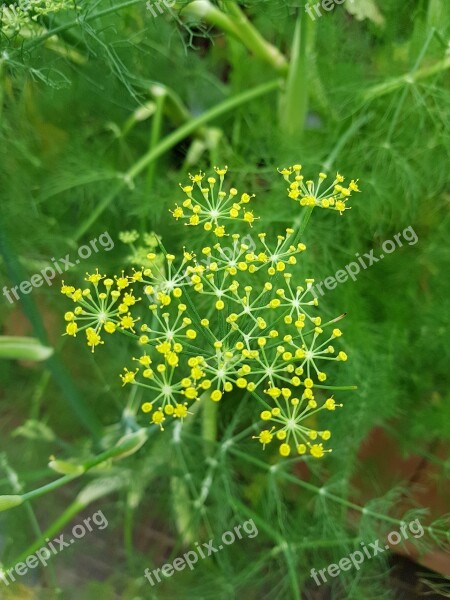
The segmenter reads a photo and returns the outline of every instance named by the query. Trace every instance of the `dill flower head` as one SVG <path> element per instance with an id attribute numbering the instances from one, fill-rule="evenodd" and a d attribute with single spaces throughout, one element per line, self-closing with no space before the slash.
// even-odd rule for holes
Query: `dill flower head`
<path id="1" fill-rule="evenodd" d="M 352 192 L 360 192 L 357 183 L 354 179 L 346 186 L 342 185 L 346 179 L 338 173 L 337 173 L 333 181 L 329 184 L 327 174 L 320 172 L 316 183 L 310 179 L 305 181 L 304 177 L 301 173 L 302 169 L 302 165 L 297 164 L 291 167 L 285 168 L 278 170 L 289 184 L 288 191 L 288 197 L 296 201 L 302 206 L 307 206 L 325 208 L 338 211 L 342 215 L 344 211 L 349 209 L 346 203 Z"/>
<path id="2" fill-rule="evenodd" d="M 119 238 L 121 242 L 129 246 L 131 252 L 127 257 L 127 262 L 132 265 L 136 265 L 144 267 L 149 267 L 154 265 L 155 260 L 159 262 L 160 266 L 163 268 L 164 259 L 160 255 L 156 255 L 152 260 L 148 258 L 148 254 L 158 248 L 159 238 L 154 232 L 146 233 L 142 236 L 135 230 L 123 231 L 119 233 Z"/>
<path id="3" fill-rule="evenodd" d="M 9 35 L 20 33 L 23 30 L 27 29 L 31 26 L 36 26 L 36 22 L 39 17 L 46 16 L 64 10 L 74 10 L 76 8 L 71 0 L 18 0 L 17 2 L 8 4 L 4 3 L 0 7 L 0 20 L 3 32 Z"/>
<path id="4" fill-rule="evenodd" d="M 207 231 L 212 231 L 219 239 L 226 234 L 226 224 L 230 221 L 240 221 L 252 225 L 255 220 L 253 212 L 247 207 L 254 195 L 250 196 L 247 192 L 240 194 L 236 188 L 232 187 L 226 192 L 224 188 L 224 180 L 228 167 L 220 168 L 215 167 L 217 177 L 211 176 L 205 180 L 205 174 L 201 172 L 194 175 L 190 175 L 191 183 L 187 185 L 180 185 L 182 191 L 185 195 L 184 200 L 171 211 L 174 218 L 186 220 L 186 225 L 195 226 L 201 226 Z"/>
<path id="5" fill-rule="evenodd" d="M 348 358 L 341 345 L 342 331 L 335 326 L 337 319 L 324 323 L 319 313 L 318 301 L 312 291 L 314 279 L 300 275 L 302 255 L 307 249 L 294 227 L 288 227 L 273 238 L 264 232 L 254 234 L 228 233 L 229 226 L 252 225 L 256 218 L 247 206 L 252 196 L 238 193 L 233 187 L 224 192 L 225 168 L 206 180 L 203 173 L 190 176 L 191 183 L 180 187 L 187 198 L 170 211 L 176 220 L 182 219 L 190 226 L 201 226 L 212 237 L 209 245 L 195 246 L 195 237 L 179 256 L 167 252 L 159 238 L 150 236 L 146 241 L 149 250 L 142 265 L 131 273 L 108 278 L 96 272 L 85 279 L 92 287 L 76 289 L 63 283 L 62 291 L 77 306 L 66 314 L 66 335 L 75 336 L 84 329 L 87 342 L 92 351 L 113 333 L 123 333 L 136 339 L 136 350 L 120 376 L 123 385 L 139 386 L 146 391 L 142 411 L 150 422 L 162 430 L 172 420 L 188 418 L 197 402 L 232 402 L 245 395 L 254 406 L 255 419 L 263 423 L 260 432 L 255 438 L 264 447 L 275 444 L 281 456 L 304 455 L 320 458 L 332 450 L 326 447 L 331 435 L 327 415 L 340 406 L 329 392 L 334 389 L 328 380 L 336 366 Z M 290 184 L 287 195 L 305 209 L 318 206 L 344 212 L 351 191 L 359 191 L 353 180 L 346 189 L 342 187 L 343 178 L 338 175 L 330 188 L 319 191 L 325 175 L 319 174 L 319 183 L 303 182 L 299 164 L 280 172 Z M 135 231 L 121 234 L 122 241 L 131 245 L 138 239 Z"/>

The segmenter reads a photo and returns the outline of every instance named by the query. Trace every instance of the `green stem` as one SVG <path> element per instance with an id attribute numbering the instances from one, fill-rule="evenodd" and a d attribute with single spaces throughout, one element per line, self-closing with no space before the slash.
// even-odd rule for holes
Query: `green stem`
<path id="1" fill-rule="evenodd" d="M 324 172 L 330 171 L 340 153 L 350 139 L 368 122 L 372 119 L 373 115 L 374 114 L 371 113 L 365 114 L 354 120 L 354 121 L 345 131 L 340 137 L 331 152 L 323 163 L 322 168 Z"/>
<path id="2" fill-rule="evenodd" d="M 264 531 L 277 545 L 276 547 L 284 554 L 286 564 L 294 600 L 300 600 L 300 584 L 299 584 L 297 571 L 292 560 L 292 553 L 290 548 L 284 540 L 282 535 L 275 529 L 270 526 L 267 521 L 254 512 L 245 505 L 235 498 L 230 500 L 233 507 L 237 512 L 241 511 L 250 516 L 260 529 Z"/>
<path id="3" fill-rule="evenodd" d="M 179 126 L 189 121 L 192 117 L 191 113 L 180 97 L 175 92 L 171 87 L 164 86 L 166 92 L 165 113 L 174 126 Z M 203 130 L 201 127 L 197 133 L 202 136 Z"/>
<path id="4" fill-rule="evenodd" d="M 209 393 L 205 392 L 201 397 L 202 407 L 202 436 L 204 444 L 204 451 L 206 456 L 210 456 L 213 454 L 214 444 L 217 439 L 217 431 L 218 403 L 210 399 Z"/>
<path id="5" fill-rule="evenodd" d="M 8 477 L 8 481 L 11 485 L 13 492 L 19 495 L 22 493 L 23 487 L 22 483 L 20 482 L 17 474 L 8 463 L 5 454 L 0 457 L 1 464 Z M 40 527 L 39 522 L 33 508 L 29 502 L 24 502 L 24 508 L 27 514 L 34 535 L 39 538 L 43 538 L 44 536 Z M 57 579 L 54 567 L 50 563 L 49 568 L 49 573 L 51 582 L 54 588 L 58 589 Z M 16 564 L 21 561 L 17 560 L 12 563 Z"/>
<path id="6" fill-rule="evenodd" d="M 288 65 L 285 57 L 278 49 L 267 41 L 253 25 L 248 19 L 237 3 L 233 0 L 228 0 L 224 3 L 229 13 L 232 15 L 238 34 L 240 40 L 253 54 L 266 62 L 276 70 L 283 74 L 287 71 Z"/>
<path id="7" fill-rule="evenodd" d="M 31 500 L 42 496 L 63 486 L 79 477 L 94 467 L 109 459 L 118 458 L 122 456 L 126 456 L 132 453 L 141 447 L 143 439 L 144 443 L 148 438 L 148 433 L 146 429 L 141 429 L 133 434 L 131 434 L 119 444 L 96 456 L 88 460 L 82 464 L 83 470 L 81 473 L 66 475 L 56 480 L 24 494 L 22 496 L 23 501 Z"/>
<path id="8" fill-rule="evenodd" d="M 292 137 L 301 137 L 304 131 L 308 107 L 308 70 L 307 66 L 308 54 L 314 50 L 310 46 L 313 39 L 312 35 L 315 24 L 312 20 L 306 17 L 306 14 L 299 10 L 296 23 L 292 45 L 289 69 L 286 84 L 286 89 L 280 103 L 280 124 L 282 132 Z"/>
<path id="9" fill-rule="evenodd" d="M 46 531 L 41 534 L 36 540 L 17 557 L 10 561 L 9 567 L 11 567 L 27 558 L 29 556 L 38 550 L 41 546 L 46 545 L 46 539 L 52 538 L 72 519 L 86 507 L 79 502 L 75 501 L 48 527 Z"/>
<path id="10" fill-rule="evenodd" d="M 102 200 L 81 225 L 76 232 L 74 237 L 74 241 L 78 241 L 91 226 L 96 221 L 127 183 L 131 182 L 138 175 L 153 161 L 169 150 L 196 130 L 200 126 L 230 111 L 239 106 L 271 92 L 278 88 L 281 80 L 277 79 L 265 83 L 250 90 L 243 92 L 224 101 L 199 116 L 184 124 L 167 136 L 154 148 L 141 157 L 123 176 L 114 189 Z"/>
<path id="11" fill-rule="evenodd" d="M 300 242 L 310 218 L 314 208 L 314 206 L 308 206 L 301 211 L 298 217 L 294 220 L 293 227 L 297 231 L 296 235 L 294 239 L 293 246 Z"/>
<path id="12" fill-rule="evenodd" d="M 298 477 L 285 472 L 281 468 L 276 471 L 278 476 L 315 494 L 320 495 L 348 509 L 356 511 L 362 515 L 369 516 L 380 521 L 399 526 L 403 525 L 403 520 L 392 517 L 369 509 L 365 506 L 362 506 L 334 494 L 324 487 L 320 487 L 303 480 Z M 242 459 L 268 472 L 273 472 L 273 465 L 264 462 L 246 453 L 242 452 L 231 446 L 229 451 Z M 432 527 L 433 534 L 442 535 L 446 540 L 448 535 L 447 531 Z"/>
<path id="13" fill-rule="evenodd" d="M 116 137 L 124 139 L 133 129 L 138 123 L 144 120 L 153 116 L 156 110 L 156 106 L 154 102 L 148 101 L 142 105 L 137 108 L 126 120 L 123 125 L 121 129 L 114 130 Z"/>
<path id="14" fill-rule="evenodd" d="M 194 131 L 201 125 L 210 121 L 222 115 L 243 104 L 247 103 L 256 98 L 269 93 L 279 87 L 281 80 L 275 79 L 260 85 L 250 90 L 241 93 L 220 103 L 214 107 L 184 125 L 162 140 L 158 147 L 147 153 L 128 170 L 125 178 L 134 179 L 149 163 L 169 149 L 184 139 Z"/>
<path id="15" fill-rule="evenodd" d="M 188 14 L 203 20 L 227 33 L 232 35 L 238 39 L 240 39 L 240 32 L 231 18 L 208 0 L 195 0 L 186 5 L 179 3 L 175 4 L 175 8 L 180 10 L 181 14 Z"/>
<path id="16" fill-rule="evenodd" d="M 45 542 L 57 533 L 71 520 L 93 502 L 106 495 L 123 487 L 126 483 L 126 479 L 116 479 L 115 485 L 96 486 L 95 493 L 86 493 L 86 489 L 90 487 L 92 488 L 92 484 L 88 484 L 87 488 L 84 488 L 74 501 L 47 529 L 43 534 L 30 545 L 27 549 L 23 551 L 21 555 L 11 562 L 12 565 L 22 561 L 28 556 L 33 553 L 42 546 L 45 546 Z"/>
<path id="17" fill-rule="evenodd" d="M 56 27 L 37 37 L 22 44 L 16 52 L 21 54 L 25 51 L 31 50 L 45 41 L 50 38 L 73 27 L 80 26 L 80 19 L 78 16 L 77 18 Z M 89 14 L 83 17 L 83 23 L 86 23 L 96 19 L 129 7 L 137 4 L 141 4 L 143 0 L 128 0 L 120 4 L 111 6 L 95 13 Z"/>
<path id="18" fill-rule="evenodd" d="M 155 99 L 156 109 L 152 119 L 151 131 L 150 136 L 149 152 L 153 151 L 160 139 L 161 133 L 164 109 L 166 97 L 166 91 L 164 87 L 156 85 L 152 87 L 152 93 Z M 149 193 L 153 185 L 154 176 L 157 163 L 156 159 L 148 165 L 147 174 L 147 192 Z"/>
<path id="19" fill-rule="evenodd" d="M 316 384 L 315 387 L 318 389 L 323 389 L 339 391 L 353 391 L 358 389 L 358 387 L 354 385 L 348 386 L 328 386 L 320 384 Z"/>
<path id="20" fill-rule="evenodd" d="M 427 21 L 428 27 L 431 27 L 442 30 L 444 33 L 450 23 L 450 14 L 448 10 L 448 6 L 445 0 L 429 0 L 427 14 Z"/>
<path id="21" fill-rule="evenodd" d="M 395 111 L 392 119 L 390 125 L 387 135 L 386 139 L 386 143 L 389 144 L 391 140 L 397 124 L 400 114 L 403 110 L 403 106 L 407 96 L 408 92 L 409 86 L 405 86 L 403 90 L 400 98 L 396 105 Z M 424 57 L 431 41 L 434 36 L 434 27 L 428 36 L 427 40 L 422 48 L 418 58 L 411 71 L 409 76 L 413 77 Z"/>
<path id="22" fill-rule="evenodd" d="M 446 70 L 450 68 L 450 56 L 448 56 L 434 64 L 404 75 L 392 78 L 382 83 L 367 89 L 362 95 L 362 99 L 365 103 L 396 91 L 406 85 L 411 85 L 421 80 Z"/>
<path id="23" fill-rule="evenodd" d="M 286 73 L 288 65 L 286 59 L 280 51 L 261 36 L 258 30 L 254 27 L 240 8 L 233 0 L 227 0 L 225 5 L 231 17 L 207 0 L 196 0 L 183 7 L 179 2 L 176 7 L 188 14 L 195 16 L 216 27 L 240 41 L 249 51 L 269 64 L 277 71 L 283 74 Z"/>

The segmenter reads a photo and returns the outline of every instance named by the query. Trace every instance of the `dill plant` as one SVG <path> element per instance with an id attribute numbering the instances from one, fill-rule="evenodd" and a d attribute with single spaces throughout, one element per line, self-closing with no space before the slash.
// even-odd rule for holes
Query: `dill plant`
<path id="1" fill-rule="evenodd" d="M 159 565 L 157 550 L 151 547 L 143 558 L 133 545 L 134 519 L 172 533 L 171 552 L 176 553 L 191 542 L 225 531 L 236 518 L 254 518 L 262 532 L 257 544 L 219 554 L 214 562 L 156 592 L 130 583 L 127 596 L 220 598 L 247 597 L 298 598 L 318 593 L 307 577 L 310 567 L 322 567 L 411 518 L 428 519 L 427 539 L 416 543 L 423 552 L 448 540 L 448 517 L 429 522 L 426 508 L 406 512 L 403 502 L 412 500 L 412 489 L 389 481 L 387 493 L 377 474 L 358 458 L 358 449 L 375 424 L 387 427 L 405 450 L 433 460 L 448 475 L 449 460 L 432 456 L 437 438 L 448 438 L 448 356 L 443 351 L 448 313 L 448 210 L 448 101 L 448 13 L 443 0 L 378 3 L 389 26 L 383 31 L 346 17 L 344 10 L 319 20 L 305 36 L 298 24 L 292 38 L 292 2 L 246 2 L 247 24 L 237 10 L 208 15 L 188 26 L 185 10 L 146 22 L 144 2 L 88 3 L 75 15 L 58 13 L 22 29 L 23 36 L 1 41 L 8 48 L 0 61 L 2 91 L 31 77 L 54 86 L 56 67 L 64 71 L 65 86 L 74 80 L 74 102 L 96 118 L 89 122 L 64 109 L 71 147 L 44 178 L 36 166 L 16 177 L 17 165 L 37 151 L 22 130 L 22 146 L 6 143 L 0 148 L 5 166 L 13 175 L 5 180 L 4 189 L 16 202 L 9 206 L 11 238 L 22 230 L 21 260 L 39 247 L 45 256 L 50 250 L 35 232 L 34 212 L 41 217 L 42 236 L 63 245 L 78 240 L 104 217 L 110 228 L 131 214 L 169 239 L 175 228 L 165 219 L 157 225 L 163 201 L 148 203 L 148 189 L 133 182 L 163 160 L 170 176 L 153 178 L 154 195 L 174 203 L 170 178 L 179 156 L 174 147 L 190 136 L 205 149 L 205 165 L 231 162 L 256 182 L 268 176 L 267 165 L 288 160 L 298 149 L 298 139 L 286 134 L 308 128 L 300 149 L 313 167 L 330 173 L 334 165 L 363 177 L 370 201 L 340 228 L 335 226 L 335 213 L 317 221 L 299 240 L 309 245 L 287 269 L 299 277 L 326 277 L 355 252 L 368 249 L 411 222 L 420 234 L 420 248 L 407 258 L 400 252 L 355 284 L 342 286 L 319 306 L 324 323 L 343 310 L 350 311 L 352 327 L 338 340 L 351 357 L 351 381 L 359 385 L 354 405 L 337 389 L 336 402 L 346 402 L 345 410 L 313 414 L 307 425 L 317 431 L 333 430 L 333 454 L 319 461 L 309 451 L 316 442 L 329 449 L 329 440 L 307 438 L 307 453 L 299 457 L 294 439 L 289 459 L 278 459 L 282 441 L 275 437 L 261 453 L 260 434 L 280 423 L 259 419 L 266 408 L 247 387 L 225 392 L 219 402 L 210 401 L 212 387 L 187 400 L 181 389 L 172 415 L 160 410 L 161 398 L 148 413 L 137 412 L 157 392 L 144 387 L 140 328 L 164 311 L 174 316 L 178 302 L 187 304 L 181 320 L 193 311 L 183 296 L 165 308 L 145 295 L 143 283 L 129 281 L 120 298 L 133 289 L 137 302 L 129 307 L 134 329 L 95 332 L 99 308 L 90 315 L 95 354 L 82 355 L 77 344 L 71 344 L 71 368 L 83 377 L 74 385 L 66 372 L 58 377 L 68 400 L 76 386 L 84 388 L 92 406 L 109 424 L 93 444 L 97 457 L 85 457 L 92 447 L 79 437 L 67 452 L 71 459 L 49 461 L 62 478 L 26 494 L 12 486 L 13 496 L 2 497 L 2 508 L 17 506 L 84 476 L 75 500 L 35 541 L 53 533 L 91 503 L 117 492 L 114 509 L 123 516 L 124 544 L 132 577 L 142 575 L 130 567 L 135 562 Z M 279 223 L 282 237 L 296 207 L 292 201 L 264 207 L 264 198 L 252 222 L 226 221 L 227 235 L 216 239 L 214 231 L 203 233 L 203 225 L 184 227 L 186 244 L 200 265 L 211 262 L 201 249 L 219 243 L 226 252 L 236 231 L 260 244 L 259 231 L 275 242 Z M 355 573 L 343 574 L 323 592 L 346 598 L 390 598 L 388 553 Z M 137 247 L 135 235 L 123 239 L 138 250 L 126 259 L 138 272 L 143 265 L 166 280 L 170 263 L 176 273 L 185 256 L 177 246 L 172 264 L 163 246 L 151 240 Z M 248 112 L 232 96 L 216 107 L 225 83 L 217 59 L 231 70 L 225 86 L 238 96 L 254 89 L 267 75 L 268 67 L 288 85 L 266 84 L 268 91 L 280 90 L 280 136 L 273 119 L 277 107 L 255 94 Z M 156 79 L 169 93 L 155 112 L 161 124 L 148 146 L 147 122 L 133 120 L 136 103 L 148 102 L 148 88 Z M 214 296 L 194 291 L 192 283 L 183 279 L 182 292 L 191 297 L 202 318 L 210 311 L 210 329 L 217 333 L 222 316 L 227 327 L 228 305 L 217 311 Z M 195 340 L 183 339 L 177 370 L 191 372 L 186 360 L 212 351 L 212 340 L 188 357 L 187 353 L 206 339 L 194 318 Z M 27 92 L 43 122 L 52 120 L 39 103 L 42 96 L 50 113 L 60 114 L 61 99 L 34 85 Z M 18 97 L 16 112 L 8 108 L 1 123 L 10 137 L 27 120 Z M 219 115 L 222 136 L 220 144 L 210 148 L 202 128 Z M 261 291 L 268 276 L 264 266 L 258 273 L 238 272 L 243 283 Z M 42 383 L 51 414 L 72 414 L 48 388 Z M 120 393 L 117 364 L 136 374 Z M 329 361 L 329 378 L 340 384 L 344 369 Z M 122 266 L 106 264 L 98 272 L 116 272 L 111 289 L 116 289 Z M 326 401 L 325 383 L 314 380 L 314 400 Z M 105 130 L 105 120 L 114 122 L 117 139 L 92 134 Z M 285 408 L 283 394 L 273 400 L 260 385 L 261 400 Z M 370 500 L 358 487 L 361 468 L 370 483 Z M 167 360 L 153 344 L 150 368 Z M 34 189 L 41 184 L 35 210 L 30 212 L 29 189 Z M 257 28 L 274 44 L 252 44 Z M 45 218 L 49 213 L 64 223 L 59 234 Z M 187 104 L 174 112 L 174 89 Z M 23 523 L 21 510 L 8 514 L 9 522 Z M 174 416 L 176 405 L 186 402 L 187 416 Z M 278 323 L 280 342 L 293 324 Z M 196 54 L 194 39 L 203 35 L 204 52 Z M 88 83 L 93 74 L 105 87 L 93 89 Z M 222 23 L 224 45 L 213 43 Z M 305 224 L 301 217 L 291 224 L 296 232 Z M 160 425 L 152 423 L 152 415 L 164 412 Z M 38 415 L 42 404 L 37 400 L 29 414 Z M 283 310 L 263 308 L 273 318 Z M 87 320 L 69 320 L 81 329 Z M 110 190 L 109 180 L 118 180 L 117 189 Z M 269 277 L 284 282 L 283 272 Z M 71 224 L 82 219 L 74 235 Z M 274 48 L 286 50 L 285 61 Z M 79 55 L 92 67 L 87 72 Z M 96 283 L 102 291 L 106 277 Z M 305 205 L 297 214 L 308 215 Z M 146 307 L 157 303 L 156 313 Z M 120 101 L 121 111 L 111 109 Z"/>
<path id="2" fill-rule="evenodd" d="M 0 6 L 0 24 L 4 35 L 11 39 L 17 36 L 21 36 L 25 38 L 31 37 L 35 34 L 43 32 L 39 25 L 40 18 L 56 14 L 61 11 L 65 11 L 77 8 L 72 0 L 20 0 L 9 4 L 2 3 Z"/>
<path id="3" fill-rule="evenodd" d="M 162 430 L 168 418 L 184 420 L 191 412 L 194 402 L 233 402 L 241 390 L 247 390 L 262 410 L 260 417 L 268 426 L 256 436 L 263 448 L 277 438 L 280 454 L 285 457 L 294 452 L 320 458 L 328 451 L 322 445 L 331 438 L 330 429 L 317 428 L 316 415 L 323 410 L 333 411 L 342 405 L 326 394 L 338 388 L 325 384 L 328 375 L 323 369 L 332 362 L 347 361 L 347 353 L 334 347 L 342 333 L 335 325 L 336 318 L 324 324 L 317 311 L 318 299 L 310 291 L 315 279 L 291 273 L 306 246 L 300 239 L 304 228 L 288 228 L 271 241 L 263 231 L 257 234 L 253 250 L 240 239 L 240 233 L 229 233 L 230 228 L 245 224 L 251 226 L 258 219 L 249 207 L 253 196 L 225 186 L 226 168 L 215 168 L 219 179 L 199 173 L 191 176 L 191 183 L 180 187 L 186 198 L 170 212 L 176 220 L 185 220 L 189 227 L 201 227 L 213 237 L 209 244 L 196 249 L 196 234 L 190 236 L 189 244 L 179 259 L 164 250 L 164 264 L 153 251 L 146 255 L 152 266 L 133 269 L 133 273 L 107 277 L 96 271 L 85 279 L 94 287 L 77 288 L 63 283 L 61 292 L 74 302 L 75 308 L 65 314 L 67 335 L 75 336 L 84 330 L 88 346 L 93 350 L 104 342 L 105 336 L 118 332 L 134 337 L 138 344 L 137 367 L 126 367 L 120 376 L 123 384 L 142 386 L 146 392 L 142 412 L 151 414 L 151 422 Z M 346 203 L 351 194 L 360 190 L 353 179 L 346 187 L 340 174 L 328 185 L 326 173 L 320 173 L 317 184 L 303 178 L 301 164 L 280 170 L 288 185 L 288 197 L 297 202 L 305 224 L 315 206 L 343 213 L 349 208 Z M 150 297 L 147 318 L 138 308 Z M 231 251 L 224 242 L 228 237 L 234 242 Z M 209 258 L 205 265 L 198 261 L 200 254 Z"/>

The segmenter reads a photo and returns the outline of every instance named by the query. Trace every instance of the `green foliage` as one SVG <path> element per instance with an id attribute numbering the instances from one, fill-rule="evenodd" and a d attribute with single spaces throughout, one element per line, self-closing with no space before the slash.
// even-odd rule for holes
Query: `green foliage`
<path id="1" fill-rule="evenodd" d="M 0 515 L 1 562 L 6 567 L 17 563 L 48 535 L 53 536 L 101 508 L 110 522 L 108 529 L 91 534 L 103 547 L 84 540 L 52 559 L 52 564 L 11 587 L 43 585 L 42 597 L 85 598 L 292 598 L 313 597 L 318 592 L 309 570 L 323 568 L 416 518 L 427 528 L 423 537 L 409 540 L 420 550 L 448 546 L 448 518 L 418 498 L 405 470 L 386 483 L 384 462 L 363 455 L 374 426 L 383 429 L 400 453 L 433 466 L 436 488 L 448 499 L 449 462 L 439 449 L 450 440 L 448 351 L 449 301 L 449 215 L 448 158 L 450 150 L 449 19 L 446 0 L 368 1 L 336 6 L 315 20 L 305 47 L 298 37 L 309 18 L 299 2 L 255 0 L 240 3 L 242 14 L 230 0 L 214 2 L 215 12 L 202 18 L 183 0 L 154 18 L 142 0 L 91 2 L 36 2 L 13 28 L 2 12 L 0 47 L 0 243 L 2 284 L 13 287 L 68 254 L 107 231 L 116 244 L 111 251 L 99 251 L 11 305 L 2 295 L 1 320 L 5 337 L 31 335 L 56 350 L 44 363 L 1 361 L 1 494 L 24 504 Z M 344 350 L 351 357 L 336 384 L 355 383 L 359 389 L 345 394 L 343 409 L 333 415 L 333 452 L 320 462 L 299 456 L 281 463 L 276 451 L 263 450 L 250 438 L 258 433 L 249 396 L 244 392 L 219 405 L 215 435 L 204 435 L 200 411 L 180 429 L 177 423 L 163 434 L 148 425 L 138 408 L 147 399 L 141 389 L 122 387 L 118 375 L 135 345 L 115 336 L 99 351 L 61 341 L 67 300 L 58 294 L 62 278 L 81 284 L 86 270 L 116 273 L 146 250 L 120 242 L 120 231 L 155 232 L 173 252 L 180 252 L 197 230 L 175 228 L 168 210 L 181 200 L 178 184 L 189 172 L 228 164 L 235 187 L 256 192 L 257 211 L 274 233 L 293 224 L 295 207 L 285 199 L 285 182 L 273 183 L 273 169 L 300 161 L 307 173 L 339 171 L 358 179 L 361 190 L 343 218 L 319 210 L 303 236 L 309 251 L 303 254 L 299 270 L 320 282 L 371 250 L 379 257 L 383 242 L 412 226 L 419 240 L 403 246 L 324 295 L 319 304 L 329 319 L 346 312 Z M 389 576 L 390 551 L 330 580 L 320 589 L 334 598 L 395 598 Z M 152 588 L 143 576 L 144 568 L 154 569 L 251 518 L 259 529 L 257 538 L 245 538 Z M 102 556 L 106 566 L 101 574 L 83 570 L 82 555 Z M 78 574 L 76 586 L 66 584 L 63 568 Z M 360 475 L 369 468 L 372 473 L 368 490 Z M 432 577 L 424 577 L 430 589 L 441 589 Z"/>

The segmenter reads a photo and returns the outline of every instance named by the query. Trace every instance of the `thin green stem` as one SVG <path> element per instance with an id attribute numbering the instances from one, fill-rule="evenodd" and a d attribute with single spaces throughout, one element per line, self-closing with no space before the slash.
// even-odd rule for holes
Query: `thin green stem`
<path id="1" fill-rule="evenodd" d="M 373 115 L 374 114 L 370 113 L 361 116 L 354 120 L 353 122 L 344 132 L 339 138 L 333 149 L 322 164 L 323 171 L 328 172 L 333 166 L 340 153 L 347 143 L 364 125 L 372 119 Z"/>
<path id="2" fill-rule="evenodd" d="M 362 99 L 364 102 L 368 102 L 394 92 L 406 85 L 409 86 L 416 83 L 421 80 L 437 74 L 450 68 L 450 55 L 435 63 L 434 63 L 434 64 L 400 76 L 389 79 L 386 81 L 366 89 L 362 95 Z"/>
<path id="3" fill-rule="evenodd" d="M 43 34 L 24 43 L 17 51 L 17 53 L 31 50 L 47 40 L 48 39 L 73 27 L 78 26 L 82 23 L 86 23 L 129 7 L 137 4 L 141 4 L 142 0 L 128 0 L 121 4 L 111 6 L 98 12 L 86 15 L 81 18 L 79 17 L 68 22 L 60 25 L 48 31 Z"/>
<path id="4" fill-rule="evenodd" d="M 179 126 L 189 121 L 192 117 L 191 113 L 182 100 L 171 87 L 164 86 L 166 93 L 166 99 L 164 109 L 165 109 L 165 113 L 170 120 L 175 126 Z M 201 127 L 197 133 L 200 135 L 205 132 Z"/>
<path id="5" fill-rule="evenodd" d="M 121 178 L 121 179 L 111 191 L 97 206 L 90 214 L 88 218 L 83 222 L 74 235 L 74 242 L 78 241 L 106 209 L 127 183 L 131 183 L 135 177 L 141 173 L 150 163 L 158 158 L 177 144 L 197 130 L 198 127 L 212 120 L 229 112 L 235 108 L 267 94 L 277 89 L 280 85 L 280 80 L 276 79 L 265 83 L 250 90 L 243 92 L 224 101 L 199 116 L 184 124 L 168 135 L 154 148 L 141 157 Z"/>
<path id="6" fill-rule="evenodd" d="M 316 389 L 323 389 L 339 391 L 353 391 L 358 389 L 358 387 L 353 385 L 351 386 L 328 386 L 320 384 L 315 384 Z"/>
<path id="7" fill-rule="evenodd" d="M 287 473 L 281 469 L 276 470 L 277 476 L 315 494 L 320 495 L 348 509 L 356 511 L 362 515 L 369 516 L 375 519 L 399 526 L 403 524 L 402 520 L 369 509 L 365 506 L 359 505 L 333 493 L 323 486 L 320 487 L 305 481 L 296 476 Z M 273 465 L 268 464 L 246 453 L 242 452 L 231 446 L 230 452 L 267 472 L 273 472 Z M 433 527 L 432 530 L 437 535 L 442 535 L 446 540 L 448 532 Z"/>
<path id="8" fill-rule="evenodd" d="M 300 585 L 298 579 L 297 572 L 292 560 L 292 553 L 289 545 L 286 543 L 281 534 L 269 525 L 266 520 L 258 516 L 258 514 L 249 509 L 246 505 L 242 503 L 235 498 L 230 501 L 236 511 L 241 511 L 250 516 L 260 529 L 264 531 L 277 545 L 276 547 L 284 554 L 294 599 L 296 600 L 300 600 Z"/>
<path id="9" fill-rule="evenodd" d="M 153 151 L 160 139 L 161 134 L 166 94 L 165 88 L 161 86 L 153 86 L 152 92 L 155 99 L 156 109 L 152 119 L 149 148 L 149 152 Z M 148 194 L 150 192 L 153 185 L 154 176 L 157 164 L 156 159 L 148 165 L 146 186 Z"/>
<path id="10" fill-rule="evenodd" d="M 81 464 L 83 468 L 82 472 L 63 476 L 56 480 L 24 494 L 22 496 L 23 501 L 32 500 L 57 489 L 78 478 L 89 470 L 107 460 L 116 458 L 130 454 L 137 450 L 148 438 L 148 432 L 144 428 L 129 436 L 119 444 L 88 460 Z"/>
<path id="11" fill-rule="evenodd" d="M 299 243 L 306 229 L 306 227 L 309 221 L 314 208 L 314 206 L 308 206 L 301 211 L 299 215 L 295 220 L 293 224 L 293 228 L 297 231 L 296 235 L 294 239 L 293 245 Z"/>
<path id="12" fill-rule="evenodd" d="M 75 501 L 49 526 L 45 532 L 41 533 L 37 539 L 18 556 L 11 560 L 8 567 L 11 567 L 20 562 L 21 562 L 37 550 L 46 543 L 46 539 L 49 539 L 56 535 L 69 521 L 85 508 L 85 506 L 79 502 Z"/>
<path id="13" fill-rule="evenodd" d="M 22 483 L 19 479 L 18 475 L 9 464 L 5 455 L 1 455 L 0 459 L 2 466 L 8 477 L 8 481 L 10 484 L 14 493 L 19 495 L 23 492 L 23 487 Z M 36 537 L 44 537 L 40 527 L 39 522 L 32 506 L 29 502 L 24 502 L 24 508 L 30 522 L 31 528 Z M 49 573 L 51 582 L 54 588 L 58 588 L 56 573 L 54 569 L 53 565 L 49 565 Z M 17 560 L 12 564 L 17 564 Z"/>
<path id="14" fill-rule="evenodd" d="M 202 406 L 202 436 L 204 444 L 204 451 L 206 456 L 212 456 L 214 447 L 212 443 L 216 442 L 217 438 L 218 403 L 210 399 L 208 391 L 203 393 L 201 398 Z"/>
<path id="15" fill-rule="evenodd" d="M 400 98 L 396 105 L 395 113 L 391 121 L 388 133 L 387 132 L 386 142 L 390 143 L 401 112 L 402 112 L 404 103 L 408 94 L 409 86 L 405 86 L 403 90 Z M 418 58 L 413 67 L 410 73 L 410 76 L 413 77 L 417 70 L 424 57 L 433 37 L 435 32 L 433 27 L 430 33 L 422 48 Z"/>

